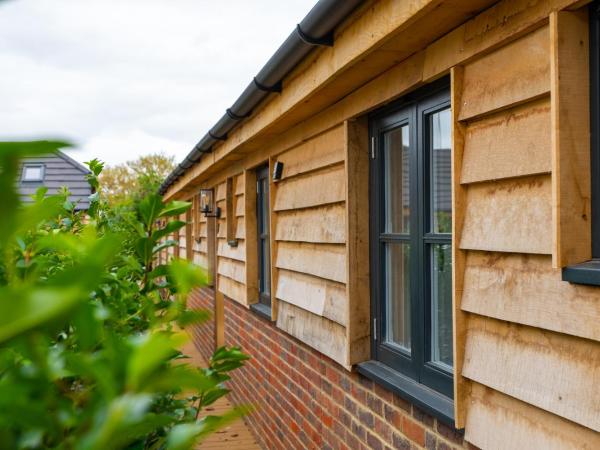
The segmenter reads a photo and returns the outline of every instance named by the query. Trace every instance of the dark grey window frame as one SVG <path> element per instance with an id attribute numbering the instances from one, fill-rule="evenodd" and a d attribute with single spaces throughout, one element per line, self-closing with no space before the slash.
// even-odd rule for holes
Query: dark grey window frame
<path id="1" fill-rule="evenodd" d="M 375 147 L 375 158 L 371 159 L 370 181 L 371 303 L 372 318 L 374 325 L 371 342 L 372 360 L 358 365 L 359 372 L 400 395 L 449 424 L 453 425 L 453 374 L 429 362 L 426 356 L 430 352 L 431 314 L 430 281 L 429 273 L 430 255 L 424 250 L 432 243 L 451 244 L 451 234 L 433 235 L 425 231 L 430 215 L 429 195 L 430 191 L 430 159 L 427 150 L 429 146 L 429 129 L 423 124 L 431 114 L 450 107 L 450 93 L 449 76 L 438 81 L 416 91 L 370 116 L 370 135 Z M 410 242 L 411 248 L 411 299 L 418 299 L 411 308 L 412 348 L 410 356 L 387 346 L 383 340 L 384 334 L 383 306 L 384 298 L 383 250 L 382 239 L 394 240 L 396 236 L 384 234 L 382 223 L 384 217 L 383 192 L 382 132 L 401 126 L 406 123 L 410 124 L 410 141 L 416 146 L 411 153 L 410 177 L 411 230 Z"/>
<path id="2" fill-rule="evenodd" d="M 590 57 L 590 111 L 591 189 L 591 217 L 592 259 L 586 262 L 566 267 L 562 271 L 562 279 L 573 283 L 600 286 L 600 1 L 596 0 L 589 5 L 589 31 L 590 43 L 589 47 Z"/>
<path id="3" fill-rule="evenodd" d="M 44 164 L 38 163 L 24 163 L 22 169 L 21 181 L 27 183 L 40 183 L 44 182 L 46 169 Z M 26 179 L 25 177 L 25 173 L 27 168 L 40 168 L 41 170 L 41 177 L 37 179 Z"/>
<path id="4" fill-rule="evenodd" d="M 271 319 L 271 297 L 272 293 L 270 267 L 271 269 L 270 228 L 269 187 L 269 165 L 266 164 L 257 168 L 255 172 L 257 185 L 256 190 L 257 238 L 258 290 L 258 302 L 251 305 L 252 310 L 265 318 Z M 268 266 L 268 274 L 264 270 L 264 266 Z"/>

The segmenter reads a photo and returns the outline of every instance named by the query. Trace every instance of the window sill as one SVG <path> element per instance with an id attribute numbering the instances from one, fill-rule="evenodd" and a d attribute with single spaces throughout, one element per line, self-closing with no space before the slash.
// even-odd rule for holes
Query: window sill
<path id="1" fill-rule="evenodd" d="M 413 380 L 377 361 L 372 360 L 358 364 L 357 369 L 359 373 L 390 390 L 399 396 L 405 399 L 454 428 L 454 405 L 451 399 Z"/>
<path id="2" fill-rule="evenodd" d="M 250 304 L 250 310 L 252 311 L 263 318 L 269 321 L 272 321 L 271 308 L 268 306 L 262 303 L 257 302 L 259 303 Z"/>
<path id="3" fill-rule="evenodd" d="M 562 280 L 577 284 L 600 286 L 600 259 L 595 259 L 582 263 L 566 267 L 562 269 Z"/>

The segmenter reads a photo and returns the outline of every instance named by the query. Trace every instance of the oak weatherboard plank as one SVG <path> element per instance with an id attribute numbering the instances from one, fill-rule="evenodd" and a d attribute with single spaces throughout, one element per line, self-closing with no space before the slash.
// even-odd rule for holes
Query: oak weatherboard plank
<path id="1" fill-rule="evenodd" d="M 469 183 L 544 173 L 550 173 L 552 169 L 551 154 L 551 115 L 549 98 L 545 98 L 506 110 L 480 120 L 468 123 L 465 130 L 463 162 L 460 174 L 460 183 Z"/>
<path id="2" fill-rule="evenodd" d="M 552 238 L 551 181 L 549 174 L 468 185 L 466 200 L 466 208 L 460 245 L 460 249 L 542 254 L 552 254 Z"/>

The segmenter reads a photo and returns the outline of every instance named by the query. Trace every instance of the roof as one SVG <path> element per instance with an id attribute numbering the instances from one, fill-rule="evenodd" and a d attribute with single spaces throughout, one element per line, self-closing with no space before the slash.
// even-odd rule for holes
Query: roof
<path id="1" fill-rule="evenodd" d="M 159 189 L 160 194 L 164 194 L 168 188 L 172 184 L 189 168 L 199 161 L 204 153 L 210 153 L 214 145 L 227 139 L 228 133 L 238 126 L 253 113 L 253 112 L 270 94 L 282 92 L 282 80 L 317 46 L 333 46 L 333 31 L 345 18 L 361 4 L 363 0 L 319 0 L 305 17 L 271 57 L 242 93 L 232 106 L 196 145 L 188 155 L 167 177 Z"/>
<path id="2" fill-rule="evenodd" d="M 76 205 L 76 210 L 86 210 L 89 206 L 89 196 L 94 192 L 86 179 L 86 175 L 90 173 L 88 169 L 80 163 L 58 150 L 57 152 L 51 154 L 28 157 L 21 159 L 21 166 L 20 175 L 17 182 L 19 191 L 21 195 L 21 200 L 25 203 L 29 203 L 33 202 L 31 195 L 35 193 L 39 187 L 44 186 L 48 188 L 47 195 L 52 195 L 57 193 L 63 186 L 68 188 L 71 193 L 69 200 Z M 23 181 L 23 169 L 25 165 L 39 165 L 43 166 L 43 179 L 40 181 Z"/>

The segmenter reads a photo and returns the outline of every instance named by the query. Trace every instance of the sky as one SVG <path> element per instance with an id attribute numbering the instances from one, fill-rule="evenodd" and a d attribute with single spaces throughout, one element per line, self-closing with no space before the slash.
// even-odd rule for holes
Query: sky
<path id="1" fill-rule="evenodd" d="M 0 0 L 0 139 L 67 138 L 77 146 L 67 154 L 82 162 L 96 157 L 110 164 L 122 163 L 144 154 L 162 152 L 180 161 L 188 154 L 196 143 L 233 103 L 263 65 L 312 7 L 317 0 L 99 0 Z"/>

